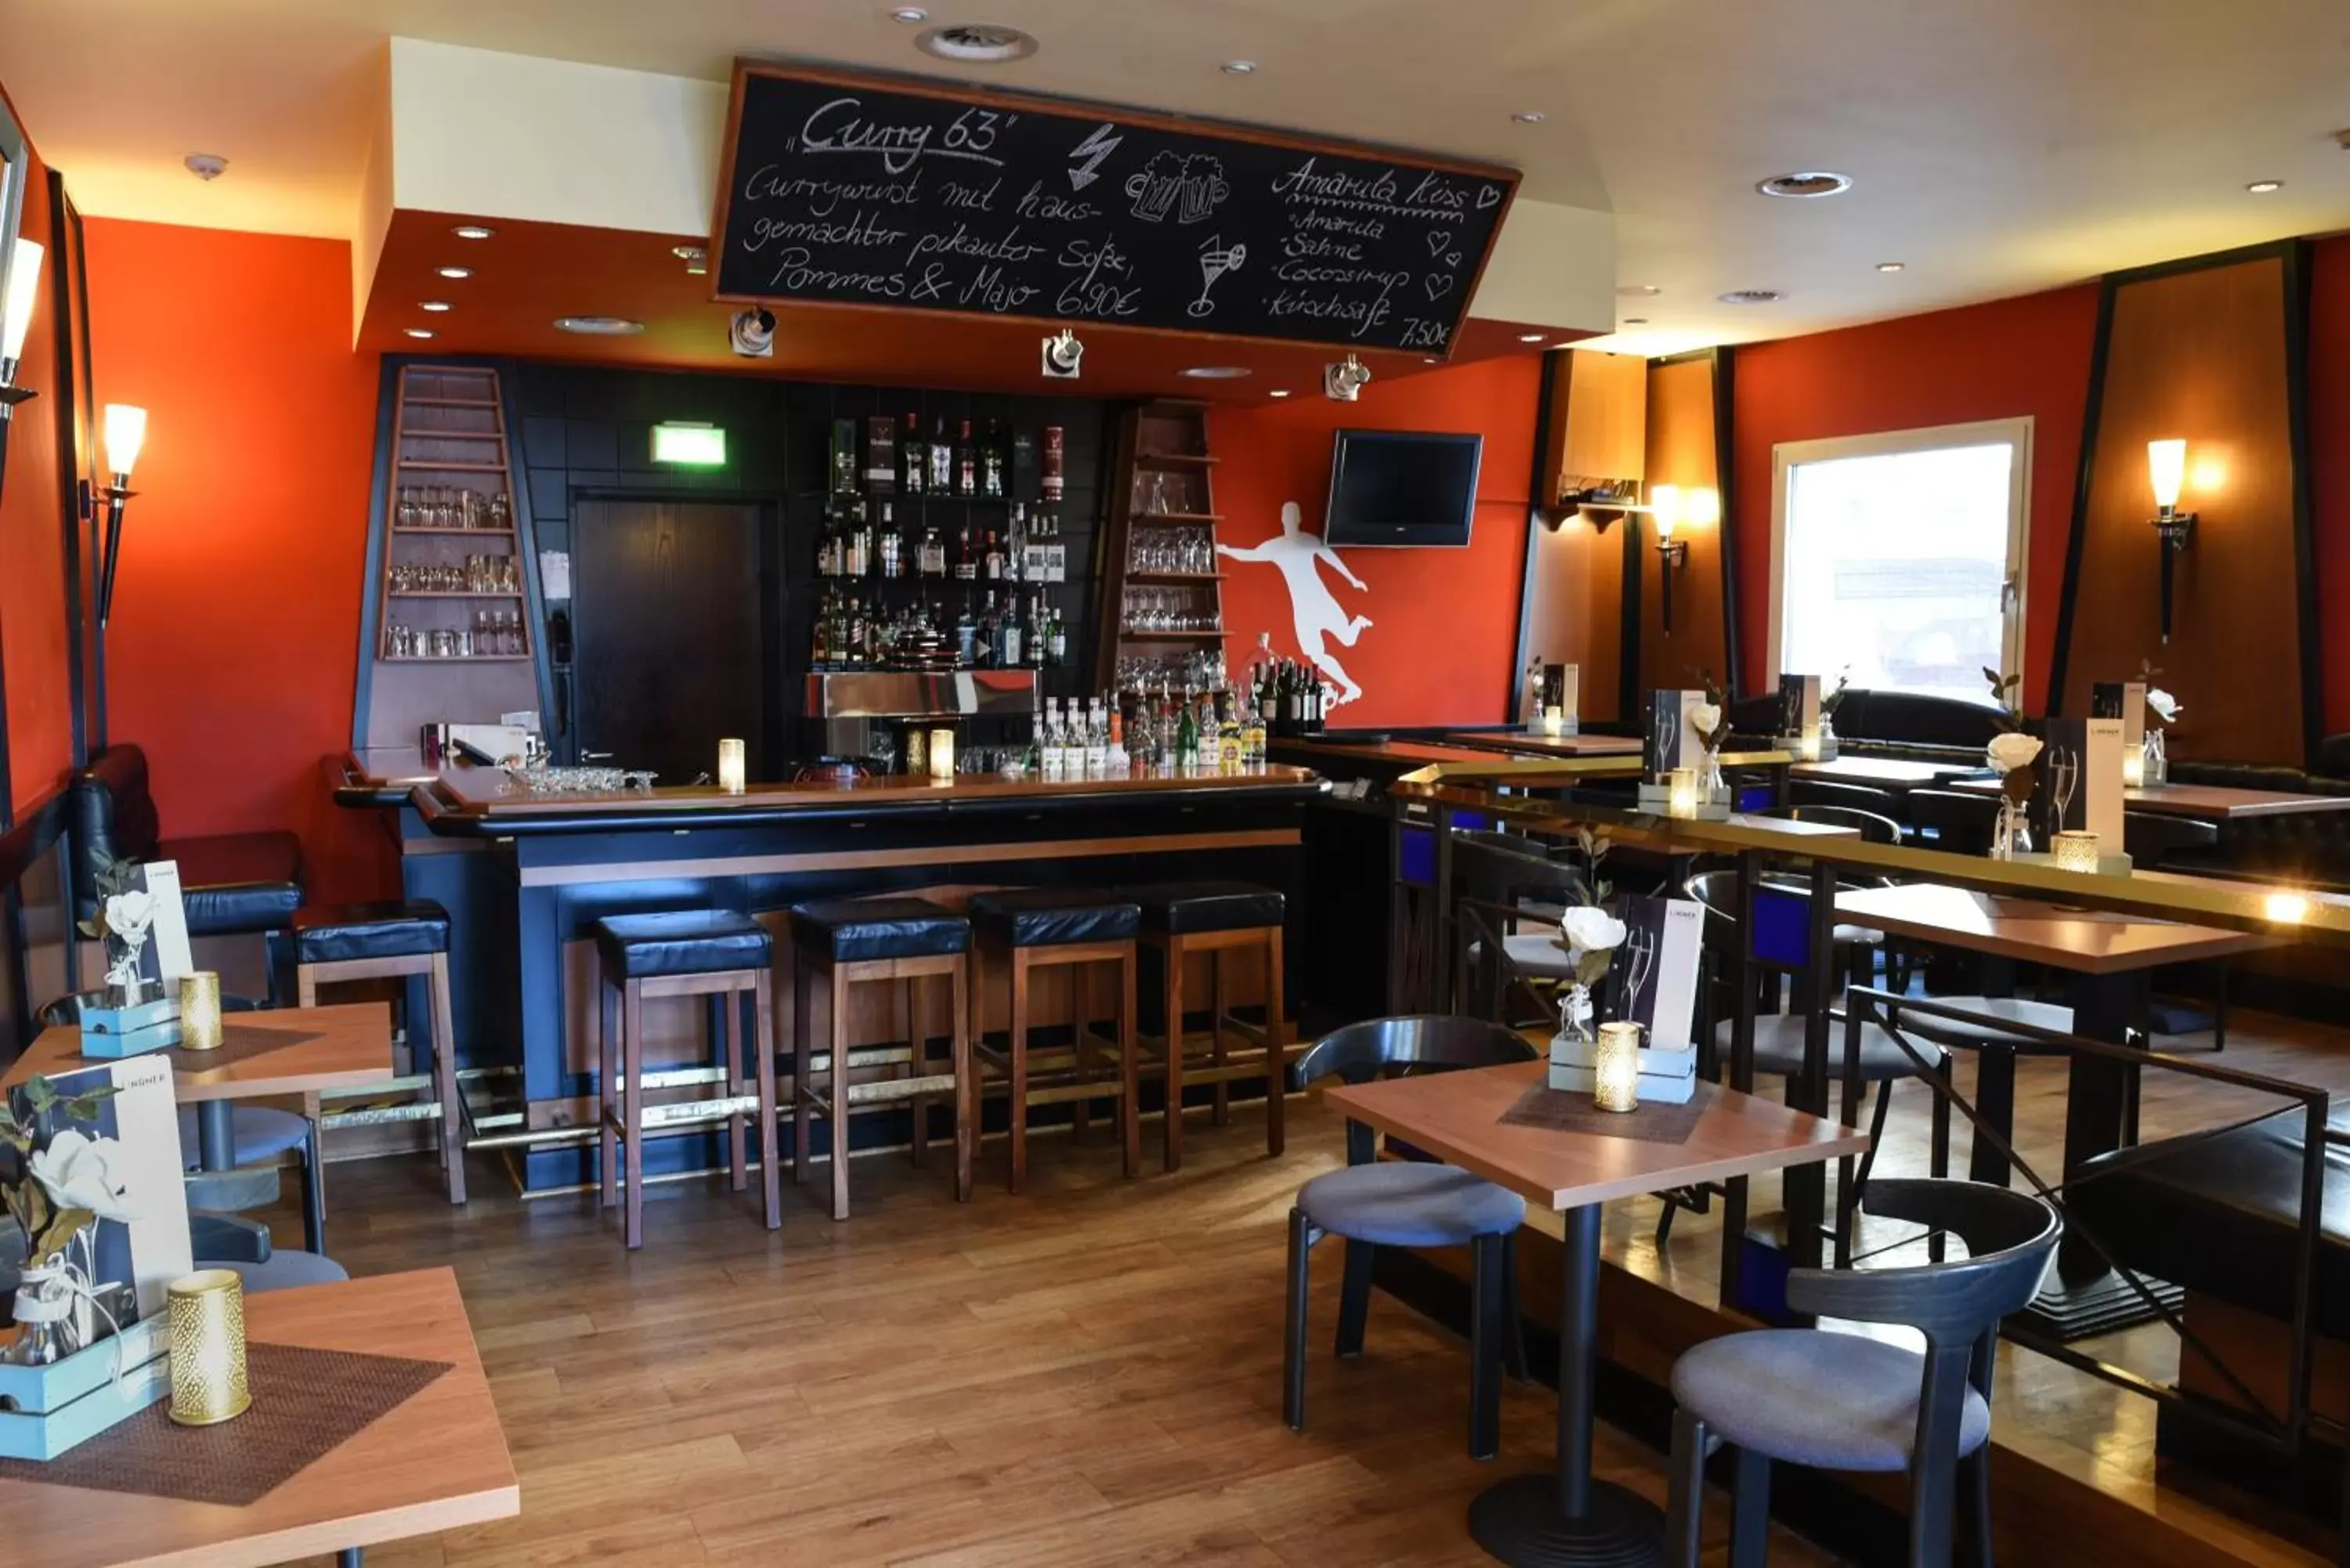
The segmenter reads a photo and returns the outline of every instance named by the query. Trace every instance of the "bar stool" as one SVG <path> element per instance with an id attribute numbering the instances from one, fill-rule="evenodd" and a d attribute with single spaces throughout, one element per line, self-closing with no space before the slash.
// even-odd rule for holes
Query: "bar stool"
<path id="1" fill-rule="evenodd" d="M 741 1005 L 746 995 L 755 1006 L 755 1022 L 749 1044 L 756 1064 L 755 1110 L 759 1119 L 765 1226 L 772 1231 L 781 1227 L 781 1204 L 771 983 L 771 940 L 765 929 L 750 917 L 726 909 L 608 916 L 592 926 L 598 959 L 601 1206 L 615 1204 L 618 1145 L 626 1143 L 624 1244 L 632 1251 L 641 1247 L 644 1119 L 642 1002 L 648 998 L 703 995 L 722 1002 L 712 1012 L 712 1047 L 724 1061 L 727 1097 L 697 1109 L 702 1117 L 726 1119 L 729 1132 L 731 1187 L 738 1192 L 746 1187 L 744 1084 Z"/>
<path id="2" fill-rule="evenodd" d="M 1141 906 L 1140 945 L 1159 953 L 1162 961 L 1166 1033 L 1159 1042 L 1165 1063 L 1164 1169 L 1180 1170 L 1183 1096 L 1187 1080 L 1214 1085 L 1213 1116 L 1219 1126 L 1229 1120 L 1228 1085 L 1232 1079 L 1263 1077 L 1266 1085 L 1267 1153 L 1278 1157 L 1284 1147 L 1284 1106 L 1285 1022 L 1283 983 L 1284 898 L 1279 891 L 1243 882 L 1200 881 L 1124 888 L 1118 892 Z M 1227 1013 L 1223 963 L 1227 951 L 1260 946 L 1266 960 L 1266 1023 L 1262 1030 Z M 1189 1054 L 1184 1028 L 1184 964 L 1187 954 L 1196 951 L 1211 953 L 1212 1053 L 1201 1058 Z M 1263 1064 L 1233 1064 L 1228 1057 L 1227 1030 L 1264 1047 Z"/>
<path id="3" fill-rule="evenodd" d="M 452 999 L 447 961 L 451 921 L 443 907 L 428 899 L 298 909 L 292 918 L 298 1005 L 316 1007 L 319 984 L 381 978 L 425 977 L 431 1000 L 433 1048 L 433 1112 L 440 1119 L 440 1149 L 449 1202 L 466 1203 L 463 1112 L 457 1084 Z M 312 1182 L 320 1182 L 314 1163 Z"/>
<path id="4" fill-rule="evenodd" d="M 1140 906 L 1120 895 L 1084 889 L 1011 889 L 974 896 L 969 905 L 976 941 L 972 962 L 974 1008 L 985 1007 L 984 971 L 990 958 L 1009 962 L 1010 1008 L 1007 1049 L 1000 1053 L 987 1044 L 977 1015 L 970 1029 L 978 1058 L 1009 1081 L 1010 1191 L 1021 1192 L 1026 1173 L 1026 1112 L 1031 1105 L 1074 1101 L 1077 1128 L 1084 1130 L 1090 1103 L 1109 1088 L 1097 1075 L 1091 1005 L 1093 965 L 1116 965 L 1118 1081 L 1115 1088 L 1125 1175 L 1133 1179 L 1139 1171 L 1139 1071 L 1136 939 L 1141 918 Z M 1069 970 L 1070 1012 L 1076 1044 L 1070 1079 L 1035 1087 L 1030 1078 L 1028 1002 L 1032 973 L 1045 967 Z"/>
<path id="5" fill-rule="evenodd" d="M 931 1095 L 951 1092 L 955 1107 L 956 1195 L 963 1202 L 971 1198 L 978 1116 L 968 1016 L 970 921 L 938 905 L 914 897 L 804 902 L 790 909 L 794 950 L 795 1179 L 806 1180 L 814 1115 L 822 1114 L 828 1124 L 832 1219 L 846 1220 L 849 1209 L 847 1160 L 850 1107 L 911 1100 L 920 1119 Z M 849 1081 L 849 1002 L 852 985 L 896 981 L 906 983 L 911 1060 L 907 1076 L 852 1086 Z M 937 976 L 950 980 L 952 1036 L 950 1073 L 932 1074 L 919 1012 L 919 981 Z M 811 1023 L 813 991 L 820 981 L 829 994 L 829 1042 L 819 1059 Z M 814 1086 L 819 1062 L 827 1077 L 823 1099 Z"/>

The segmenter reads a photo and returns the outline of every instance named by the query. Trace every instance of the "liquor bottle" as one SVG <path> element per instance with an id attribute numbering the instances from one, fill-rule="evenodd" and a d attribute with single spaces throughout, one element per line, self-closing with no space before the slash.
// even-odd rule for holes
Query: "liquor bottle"
<path id="1" fill-rule="evenodd" d="M 992 419 L 987 424 L 980 460 L 980 493 L 985 498 L 1001 499 L 1006 494 L 1006 464 L 1003 432 L 1000 421 Z"/>
<path id="2" fill-rule="evenodd" d="M 1046 618 L 1042 595 L 1032 596 L 1025 637 L 1028 643 L 1029 663 L 1032 668 L 1042 670 L 1047 666 L 1049 654 L 1045 621 Z"/>
<path id="3" fill-rule="evenodd" d="M 1186 773 L 1197 772 L 1201 741 L 1196 714 L 1187 691 L 1176 725 L 1174 749 L 1174 761 L 1177 771 Z"/>
<path id="4" fill-rule="evenodd" d="M 848 576 L 861 579 L 870 575 L 873 568 L 874 535 L 864 502 L 860 498 L 853 506 L 847 554 L 847 571 Z"/>
<path id="5" fill-rule="evenodd" d="M 827 660 L 827 647 L 826 635 L 829 614 L 829 589 L 826 589 L 826 597 L 819 599 L 811 629 L 810 661 L 812 666 L 822 667 Z"/>
<path id="6" fill-rule="evenodd" d="M 919 495 L 924 493 L 928 463 L 928 448 L 920 436 L 918 414 L 910 411 L 904 416 L 904 429 L 899 444 L 900 475 L 899 491 L 906 495 Z"/>
<path id="7" fill-rule="evenodd" d="M 1087 776 L 1102 778 L 1107 773 L 1110 724 L 1100 698 L 1089 699 L 1087 711 Z"/>
<path id="8" fill-rule="evenodd" d="M 954 488 L 954 470 L 953 451 L 943 415 L 934 418 L 931 440 L 928 447 L 929 469 L 927 493 L 933 495 L 952 495 Z"/>
<path id="9" fill-rule="evenodd" d="M 865 472 L 865 490 L 877 496 L 893 493 L 896 486 L 897 462 L 894 441 L 893 421 L 886 414 L 868 417 L 866 422 Z"/>
<path id="10" fill-rule="evenodd" d="M 842 495 L 854 493 L 857 488 L 857 437 L 855 421 L 848 420 L 836 420 L 831 422 L 829 454 L 829 489 L 834 495 Z"/>
<path id="11" fill-rule="evenodd" d="M 1112 777 L 1124 776 L 1131 771 L 1132 763 L 1124 742 L 1122 711 L 1113 697 L 1107 717 L 1107 738 L 1105 763 L 1105 774 Z"/>
<path id="12" fill-rule="evenodd" d="M 1056 779 L 1064 775 L 1066 765 L 1066 740 L 1060 718 L 1058 699 L 1046 699 L 1043 747 L 1043 771 L 1047 779 Z"/>
<path id="13" fill-rule="evenodd" d="M 978 471 L 979 462 L 972 437 L 972 422 L 967 419 L 960 421 L 955 454 L 956 493 L 964 498 L 975 497 L 978 493 Z"/>
<path id="14" fill-rule="evenodd" d="M 1241 723 L 1242 732 L 1243 763 L 1251 766 L 1262 765 L 1267 761 L 1267 728 L 1263 709 L 1258 701 L 1253 695 L 1243 697 Z"/>
<path id="15" fill-rule="evenodd" d="M 869 629 L 868 619 L 861 599 L 853 597 L 849 599 L 845 619 L 847 628 L 844 648 L 844 660 L 854 666 L 860 666 L 867 662 L 866 656 Z"/>
<path id="16" fill-rule="evenodd" d="M 1023 663 L 1024 647 L 1016 596 L 1008 597 L 999 626 L 999 644 L 996 663 L 1000 669 L 1019 669 Z"/>
<path id="17" fill-rule="evenodd" d="M 1045 502 L 1058 504 L 1064 496 L 1065 437 L 1063 428 L 1058 426 L 1045 426 L 1043 432 L 1040 484 L 1040 498 Z"/>
<path id="18" fill-rule="evenodd" d="M 978 648 L 978 622 L 967 599 L 957 618 L 955 631 L 958 668 L 965 670 L 976 668 L 980 662 Z"/>
<path id="19" fill-rule="evenodd" d="M 944 545 L 935 526 L 925 526 L 919 548 L 918 575 L 926 579 L 945 577 L 947 568 Z"/>
<path id="20" fill-rule="evenodd" d="M 1066 637 L 1065 622 L 1057 609 L 1047 609 L 1047 664 L 1057 667 L 1065 663 L 1066 655 Z"/>
<path id="21" fill-rule="evenodd" d="M 1220 691 L 1215 698 L 1218 727 L 1219 763 L 1221 771 L 1228 774 L 1239 771 L 1244 760 L 1243 729 L 1236 713 L 1237 701 L 1231 691 Z"/>
<path id="22" fill-rule="evenodd" d="M 885 579 L 899 579 L 905 575 L 905 563 L 902 540 L 894 524 L 891 504 L 886 501 L 880 504 L 877 546 L 879 575 Z"/>
<path id="23" fill-rule="evenodd" d="M 957 553 L 952 573 L 957 581 L 976 582 L 979 573 L 978 561 L 972 527 L 966 520 L 960 531 Z"/>
<path id="24" fill-rule="evenodd" d="M 1024 557 L 1026 545 L 1027 514 L 1024 504 L 1015 502 L 1011 509 L 1004 571 L 1006 580 L 1016 583 L 1025 579 L 1025 570 Z"/>
<path id="25" fill-rule="evenodd" d="M 1324 728 L 1327 693 L 1327 689 L 1317 675 L 1308 677 L 1305 697 L 1305 724 L 1307 734 L 1319 734 Z"/>
<path id="26" fill-rule="evenodd" d="M 1004 558 L 999 534 L 991 528 L 988 533 L 983 565 L 983 576 L 987 581 L 1001 581 L 1003 576 Z"/>

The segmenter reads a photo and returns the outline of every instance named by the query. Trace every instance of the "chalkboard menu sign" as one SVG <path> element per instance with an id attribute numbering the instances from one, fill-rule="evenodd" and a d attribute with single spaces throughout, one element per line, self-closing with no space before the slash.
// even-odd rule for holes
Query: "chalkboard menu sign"
<path id="1" fill-rule="evenodd" d="M 1132 111 L 743 62 L 736 72 L 717 221 L 715 296 L 723 301 L 818 302 L 1448 354 L 1519 177 L 1501 168 L 1446 162 Z"/>

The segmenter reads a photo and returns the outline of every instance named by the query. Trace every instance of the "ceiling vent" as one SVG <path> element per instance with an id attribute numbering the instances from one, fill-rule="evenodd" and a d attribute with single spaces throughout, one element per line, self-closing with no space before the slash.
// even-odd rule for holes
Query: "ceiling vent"
<path id="1" fill-rule="evenodd" d="M 1853 182 L 1849 176 L 1829 171 L 1801 171 L 1772 177 L 1757 182 L 1756 190 L 1766 196 L 1784 198 L 1816 198 L 1838 194 L 1849 190 Z"/>
<path id="2" fill-rule="evenodd" d="M 1762 288 L 1749 288 L 1728 291 L 1718 296 L 1721 303 L 1742 306 L 1775 303 L 1784 298 L 1783 291 Z"/>
<path id="3" fill-rule="evenodd" d="M 917 47 L 935 57 L 962 64 L 1001 63 L 1034 56 L 1039 47 L 1036 38 L 1022 31 L 1002 25 L 978 23 L 949 25 L 927 29 L 916 37 Z"/>

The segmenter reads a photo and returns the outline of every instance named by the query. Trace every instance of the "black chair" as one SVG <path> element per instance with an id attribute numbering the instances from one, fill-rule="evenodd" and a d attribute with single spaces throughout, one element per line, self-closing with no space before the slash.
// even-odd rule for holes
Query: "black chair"
<path id="1" fill-rule="evenodd" d="M 116 744 L 100 752 L 71 778 L 68 805 L 76 919 L 87 921 L 97 909 L 96 874 L 108 860 L 172 861 L 178 865 L 189 935 L 195 937 L 283 932 L 301 902 L 303 868 L 298 839 L 286 831 L 164 839 L 149 785 L 148 761 L 136 744 Z"/>
<path id="2" fill-rule="evenodd" d="M 1897 819 L 1874 810 L 1849 805 L 1820 804 L 1783 805 L 1752 815 L 1763 818 L 1845 826 L 1854 829 L 1865 843 L 1882 845 L 1898 845 L 1904 840 L 1904 828 Z"/>
<path id="3" fill-rule="evenodd" d="M 1908 791 L 1904 798 L 1908 824 L 1919 833 L 1934 836 L 1933 846 L 1952 853 L 1979 856 L 1989 853 L 1995 832 L 1999 804 L 1997 795 L 1954 790 L 1920 788 Z"/>
<path id="4" fill-rule="evenodd" d="M 1900 805 L 1894 792 L 1881 788 L 1827 780 L 1815 780 L 1798 776 L 1789 779 L 1786 803 L 1797 806 L 1839 806 L 1890 819 L 1898 817 Z"/>
<path id="5" fill-rule="evenodd" d="M 1452 864 L 1455 928 L 1460 934 L 1455 960 L 1463 971 L 1454 991 L 1473 1015 L 1503 1022 L 1502 1008 L 1513 986 L 1521 987 L 1542 1002 L 1541 1016 L 1549 1017 L 1549 1004 L 1534 986 L 1565 984 L 1573 979 L 1573 967 L 1556 939 L 1558 920 L 1568 907 L 1591 901 L 1587 880 L 1575 865 L 1550 857 L 1534 840 L 1494 833 L 1472 832 L 1455 834 Z M 1523 932 L 1508 929 L 1522 919 L 1536 922 L 1541 929 Z"/>
<path id="6" fill-rule="evenodd" d="M 1787 1278 L 1786 1300 L 1793 1311 L 1859 1322 L 1906 1324 L 1925 1334 L 1925 1353 L 1850 1334 L 1808 1329 L 1754 1331 L 1711 1339 L 1681 1355 L 1673 1370 L 1674 1416 L 1667 1562 L 1678 1568 L 1698 1563 L 1705 1457 L 1716 1443 L 1734 1449 L 1731 1568 L 1760 1568 L 1767 1550 L 1769 1470 L 1773 1460 L 1842 1471 L 1908 1472 L 1910 1481 L 1909 1568 L 1947 1568 L 1952 1560 L 1960 1465 L 1966 1462 L 1977 1561 L 1991 1568 L 1989 1459 L 1990 1396 L 2000 1321 L 2035 1297 L 2062 1233 L 2062 1221 L 2049 1204 L 2031 1195 L 1974 1183 L 1887 1179 L 1870 1192 L 1870 1211 L 1957 1235 L 1970 1253 L 1966 1260 L 1873 1271 L 1794 1270 Z"/>
<path id="7" fill-rule="evenodd" d="M 1348 1165 L 1306 1182 L 1290 1212 L 1284 1393 L 1284 1417 L 1292 1430 L 1305 1430 L 1305 1368 L 1310 1249 L 1326 1235 L 1343 1236 L 1347 1243 L 1336 1349 L 1342 1359 L 1362 1353 L 1377 1246 L 1469 1247 L 1472 1260 L 1471 1455 L 1483 1460 L 1499 1452 L 1499 1369 L 1505 1338 L 1517 1376 L 1526 1376 L 1517 1303 L 1515 1235 L 1524 1215 L 1523 1198 L 1456 1168 L 1422 1159 L 1378 1160 L 1375 1129 L 1349 1120 L 1347 1130 Z M 1376 1019 L 1347 1026 L 1321 1039 L 1289 1068 L 1291 1086 L 1299 1089 L 1326 1075 L 1360 1085 L 1389 1072 L 1465 1069 L 1530 1061 L 1538 1054 L 1523 1037 L 1497 1024 L 1463 1017 L 1412 1016 Z"/>
<path id="8" fill-rule="evenodd" d="M 246 1294 L 347 1281 L 350 1276 L 343 1266 L 317 1251 L 275 1248 L 265 1223 L 234 1216 L 197 1212 L 190 1214 L 192 1251 L 198 1269 L 226 1269 L 238 1273 Z"/>

